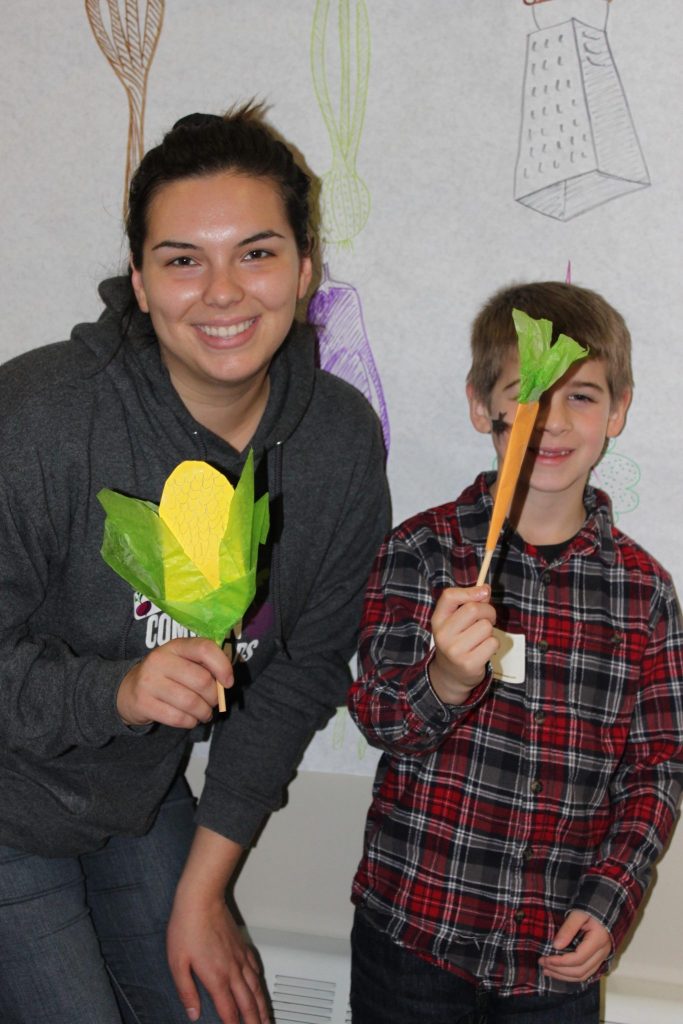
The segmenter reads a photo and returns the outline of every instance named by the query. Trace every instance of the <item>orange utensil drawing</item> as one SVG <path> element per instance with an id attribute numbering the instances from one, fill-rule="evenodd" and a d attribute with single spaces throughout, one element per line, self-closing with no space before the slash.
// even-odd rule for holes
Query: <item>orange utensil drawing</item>
<path id="1" fill-rule="evenodd" d="M 124 217 L 126 213 L 128 189 L 130 178 L 142 157 L 144 149 L 143 130 L 146 99 L 147 79 L 160 33 L 164 9 L 164 0 L 143 0 L 142 10 L 138 10 L 138 0 L 125 0 L 122 17 L 118 0 L 107 0 L 111 32 L 107 32 L 101 11 L 101 0 L 85 0 L 86 12 L 95 38 L 102 52 L 122 84 L 127 96 L 129 111 L 129 125 L 124 196 Z"/>
<path id="2" fill-rule="evenodd" d="M 502 465 L 499 470 L 495 500 L 485 547 L 485 555 L 477 581 L 477 587 L 485 581 L 504 521 L 509 512 L 540 404 L 540 396 L 562 377 L 572 363 L 588 355 L 588 350 L 562 333 L 552 345 L 552 323 L 544 319 L 537 320 L 514 308 L 512 315 L 518 339 L 520 362 L 520 386 L 517 407 Z"/>

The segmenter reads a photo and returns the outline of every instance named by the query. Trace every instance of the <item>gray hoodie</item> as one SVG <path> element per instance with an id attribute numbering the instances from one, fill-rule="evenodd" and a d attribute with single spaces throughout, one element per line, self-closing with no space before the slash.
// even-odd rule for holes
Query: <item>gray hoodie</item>
<path id="1" fill-rule="evenodd" d="M 170 384 L 148 316 L 132 311 L 125 342 L 120 325 L 132 295 L 126 278 L 105 281 L 99 289 L 106 307 L 98 323 L 76 326 L 70 340 L 21 355 L 0 369 L 0 844 L 53 856 L 73 855 L 100 847 L 111 834 L 144 834 L 198 734 L 159 725 L 132 731 L 118 717 L 115 705 L 117 688 L 129 668 L 156 645 L 183 631 L 115 574 L 100 557 L 104 516 L 95 494 L 105 487 L 158 503 L 165 478 L 182 459 L 203 459 L 237 479 L 244 457 L 193 419 Z M 366 399 L 342 381 L 314 367 L 314 341 L 307 329 L 294 328 L 272 362 L 269 402 L 252 442 L 261 488 L 270 492 L 272 528 L 262 585 L 243 633 L 229 713 L 214 724 L 205 784 L 196 822 L 247 845 L 267 813 L 276 809 L 310 736 L 344 700 L 365 581 L 373 556 L 389 523 L 380 426 Z"/>

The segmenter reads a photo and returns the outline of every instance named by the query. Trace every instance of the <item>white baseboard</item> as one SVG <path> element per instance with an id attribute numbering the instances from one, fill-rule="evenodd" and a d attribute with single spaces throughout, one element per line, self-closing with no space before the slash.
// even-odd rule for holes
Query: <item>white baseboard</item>
<path id="1" fill-rule="evenodd" d="M 670 984 L 637 979 L 631 979 L 614 976 L 608 978 L 604 984 L 604 1024 L 683 1024 L 683 985 Z"/>

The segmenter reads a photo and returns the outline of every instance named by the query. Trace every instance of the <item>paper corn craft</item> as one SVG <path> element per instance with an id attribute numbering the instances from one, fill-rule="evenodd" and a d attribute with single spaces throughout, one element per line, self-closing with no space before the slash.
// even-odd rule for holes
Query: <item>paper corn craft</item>
<path id="1" fill-rule="evenodd" d="M 253 455 L 250 451 L 235 489 L 223 475 L 204 462 L 188 461 L 180 463 L 166 480 L 159 505 L 128 497 L 108 489 L 101 490 L 97 496 L 107 515 L 101 552 L 106 563 L 124 579 L 188 629 L 221 644 L 244 615 L 255 595 L 258 547 L 265 542 L 269 525 L 268 496 L 264 495 L 254 503 L 254 478 Z M 225 710 L 224 689 L 219 685 L 219 710 Z"/>
<path id="2" fill-rule="evenodd" d="M 504 520 L 509 511 L 527 448 L 539 408 L 541 395 L 563 376 L 572 363 L 588 355 L 588 351 L 566 335 L 560 334 L 552 346 L 552 323 L 544 319 L 537 320 L 514 308 L 512 314 L 518 341 L 520 369 L 520 383 L 517 407 L 502 465 L 499 471 L 494 505 L 485 548 L 485 555 L 477 582 L 478 587 L 485 581 Z"/>

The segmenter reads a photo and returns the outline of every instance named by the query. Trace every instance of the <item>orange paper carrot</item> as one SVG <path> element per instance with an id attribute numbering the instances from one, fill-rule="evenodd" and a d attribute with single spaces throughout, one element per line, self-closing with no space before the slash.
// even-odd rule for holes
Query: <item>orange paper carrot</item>
<path id="1" fill-rule="evenodd" d="M 485 581 L 504 521 L 509 512 L 530 438 L 539 408 L 541 395 L 562 377 L 572 363 L 588 355 L 588 350 L 562 333 L 552 345 L 552 323 L 544 319 L 537 320 L 514 308 L 512 315 L 518 339 L 520 366 L 520 384 L 517 407 L 502 465 L 499 472 L 493 510 L 485 547 L 485 554 L 477 582 L 477 587 Z"/>

